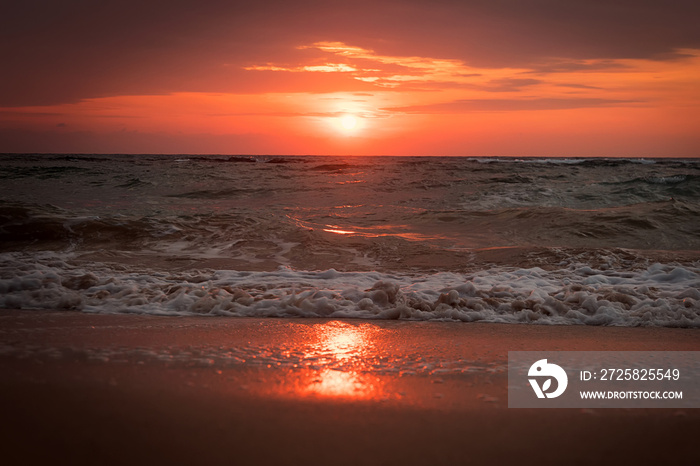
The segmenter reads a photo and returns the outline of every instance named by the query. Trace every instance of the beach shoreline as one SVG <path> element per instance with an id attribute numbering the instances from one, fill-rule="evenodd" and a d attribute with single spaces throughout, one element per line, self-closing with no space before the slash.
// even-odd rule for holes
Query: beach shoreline
<path id="1" fill-rule="evenodd" d="M 700 418 L 694 409 L 507 409 L 507 352 L 530 350 L 559 351 L 690 351 L 700 349 L 694 329 L 562 326 L 320 319 L 268 319 L 212 317 L 168 317 L 141 315 L 16 310 L 0 312 L 0 389 L 3 423 L 1 436 L 7 464 L 192 464 L 331 464 L 399 464 L 504 463 L 544 464 L 628 461 L 646 465 L 665 461 L 680 464 L 695 457 L 693 433 Z"/>

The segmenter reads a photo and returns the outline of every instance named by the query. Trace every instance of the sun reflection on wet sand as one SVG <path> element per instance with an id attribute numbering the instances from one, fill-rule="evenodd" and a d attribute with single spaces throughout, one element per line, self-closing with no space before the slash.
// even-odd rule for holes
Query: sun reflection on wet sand
<path id="1" fill-rule="evenodd" d="M 291 391 L 292 396 L 305 397 L 309 396 L 354 399 L 377 399 L 386 397 L 382 380 L 372 373 L 372 362 L 379 358 L 375 337 L 386 331 L 372 324 L 353 325 L 337 321 L 312 326 L 307 345 L 300 349 L 304 354 L 304 358 L 309 362 L 308 369 L 299 371 L 289 371 L 284 389 Z"/>
<path id="2" fill-rule="evenodd" d="M 370 399 L 379 398 L 382 394 L 382 385 L 379 378 L 367 374 L 363 374 L 355 371 L 347 372 L 330 369 L 324 369 L 315 375 L 301 380 L 303 384 L 300 386 L 299 395 L 314 395 L 324 397 L 346 398 L 357 399 Z"/>

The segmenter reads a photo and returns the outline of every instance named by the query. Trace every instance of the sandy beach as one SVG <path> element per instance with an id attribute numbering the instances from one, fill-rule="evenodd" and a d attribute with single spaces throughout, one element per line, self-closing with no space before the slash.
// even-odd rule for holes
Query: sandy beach
<path id="1" fill-rule="evenodd" d="M 507 352 L 519 350 L 700 350 L 696 332 L 684 329 L 476 324 L 388 321 L 171 317 L 0 310 L 0 403 L 3 464 L 505 464 L 573 464 L 618 462 L 688 464 L 698 457 L 693 444 L 700 415 L 693 409 L 516 410 L 507 408 Z"/>

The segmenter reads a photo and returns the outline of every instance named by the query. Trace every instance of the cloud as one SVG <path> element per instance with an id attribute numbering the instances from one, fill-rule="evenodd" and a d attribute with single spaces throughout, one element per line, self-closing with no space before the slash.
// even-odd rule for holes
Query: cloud
<path id="1" fill-rule="evenodd" d="M 90 131 L 70 131 L 63 128 L 55 128 L 55 131 L 37 131 L 22 129 L 0 129 L 0 138 L 3 142 L 2 153 L 122 153 L 211 154 L 232 154 L 285 153 L 283 143 L 261 134 L 229 134 L 223 135 L 201 134 L 172 134 L 130 131 L 118 131 L 107 133 L 98 133 Z"/>
<path id="2" fill-rule="evenodd" d="M 539 79 L 525 78 L 500 78 L 491 80 L 483 86 L 478 86 L 479 89 L 490 92 L 515 92 L 527 87 L 543 83 L 543 81 Z"/>
<path id="3" fill-rule="evenodd" d="M 611 59 L 597 60 L 575 60 L 554 58 L 547 61 L 532 63 L 529 73 L 560 73 L 583 72 L 615 71 L 624 69 L 626 66 L 618 60 Z"/>
<path id="4" fill-rule="evenodd" d="M 381 89 L 420 90 L 428 90 L 465 87 L 466 86 L 496 92 L 515 91 L 542 81 L 532 78 L 515 78 L 506 76 L 494 78 L 487 78 L 495 74 L 494 70 L 476 69 L 467 65 L 461 60 L 416 56 L 391 56 L 379 54 L 372 50 L 339 42 L 316 42 L 318 43 L 296 47 L 301 50 L 314 50 L 324 52 L 325 64 L 312 66 L 300 64 L 287 66 L 273 63 L 249 66 L 244 69 L 253 72 L 265 71 L 299 73 L 305 72 L 346 73 L 354 79 Z M 495 75 L 522 72 L 528 70 L 501 70 Z"/>
<path id="5" fill-rule="evenodd" d="M 388 112 L 401 113 L 424 114 L 465 113 L 474 112 L 499 112 L 541 110 L 556 110 L 601 107 L 623 106 L 640 102 L 631 100 L 622 100 L 595 98 L 535 98 L 533 99 L 464 99 L 448 102 L 424 105 L 384 108 Z"/>
<path id="6" fill-rule="evenodd" d="M 688 0 L 673 1 L 589 0 L 580 3 L 555 0 L 357 0 L 351 2 L 260 0 L 255 2 L 207 1 L 74 0 L 65 2 L 9 2 L 0 18 L 0 61 L 6 71 L 0 75 L 0 106 L 43 105 L 78 101 L 87 98 L 120 95 L 166 94 L 176 92 L 253 92 L 257 87 L 245 74 L 231 70 L 268 63 L 321 67 L 345 62 L 322 62 L 327 54 L 351 57 L 358 61 L 363 51 L 372 50 L 376 57 L 397 57 L 393 62 L 384 61 L 381 69 L 388 73 L 388 65 L 410 67 L 412 72 L 358 76 L 365 80 L 390 86 L 407 76 L 416 77 L 422 65 L 435 67 L 436 63 L 412 61 L 412 57 L 432 57 L 445 63 L 456 62 L 475 68 L 522 68 L 564 72 L 613 66 L 618 58 L 673 60 L 682 48 L 700 48 L 700 29 L 696 25 L 700 12 L 700 2 Z M 325 42 L 324 48 L 297 48 Z"/>
<path id="7" fill-rule="evenodd" d="M 571 83 L 556 83 L 555 86 L 576 89 L 577 89 L 600 90 L 604 88 L 598 86 L 594 86 L 581 84 Z"/>
<path id="8" fill-rule="evenodd" d="M 323 65 L 289 67 L 279 66 L 270 64 L 266 65 L 257 65 L 245 67 L 242 69 L 249 71 L 275 71 L 298 72 L 324 72 L 328 73 L 337 72 L 350 72 L 359 71 L 355 68 L 344 63 L 327 63 Z"/>

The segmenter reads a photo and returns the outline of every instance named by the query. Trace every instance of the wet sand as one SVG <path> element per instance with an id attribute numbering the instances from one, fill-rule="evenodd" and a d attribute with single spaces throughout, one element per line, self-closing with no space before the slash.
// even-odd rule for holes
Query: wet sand
<path id="1" fill-rule="evenodd" d="M 95 315 L 72 312 L 0 311 L 0 445 L 4 464 L 505 464 L 581 464 L 585 463 L 686 464 L 697 459 L 695 437 L 700 421 L 698 410 L 687 409 L 516 410 L 507 408 L 507 352 L 521 350 L 700 350 L 697 331 L 684 329 L 517 325 L 308 319 L 264 319 L 122 315 Z"/>

